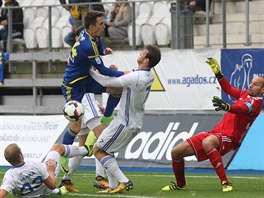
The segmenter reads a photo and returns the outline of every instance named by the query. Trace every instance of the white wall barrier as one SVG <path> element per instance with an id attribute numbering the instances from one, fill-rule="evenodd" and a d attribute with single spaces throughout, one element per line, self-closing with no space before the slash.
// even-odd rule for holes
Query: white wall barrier
<path id="1" fill-rule="evenodd" d="M 63 115 L 53 115 L 51 116 L 0 116 L 0 166 L 9 165 L 9 163 L 5 160 L 4 155 L 4 148 L 11 143 L 17 143 L 21 148 L 24 154 L 25 160 L 42 161 L 52 145 L 56 142 L 58 138 L 68 125 L 68 121 L 64 117 Z"/>
<path id="2" fill-rule="evenodd" d="M 171 161 L 170 152 L 173 146 L 202 131 L 208 131 L 214 127 L 222 118 L 221 114 L 178 114 L 157 115 L 147 114 L 144 119 L 143 129 L 138 134 L 126 147 L 116 154 L 118 161 L 121 167 L 171 168 Z M 68 125 L 68 121 L 62 116 L 0 116 L 0 166 L 9 165 L 4 158 L 4 150 L 7 145 L 11 143 L 17 143 L 21 148 L 25 156 L 25 160 L 42 161 L 52 145 L 56 142 L 62 142 L 58 139 Z M 263 150 L 264 140 L 263 136 L 264 126 L 264 114 L 261 114 L 257 119 L 249 131 L 241 147 L 237 153 L 233 161 L 231 162 L 234 151 L 224 157 L 225 166 L 230 163 L 229 169 L 234 170 L 243 169 L 264 170 L 264 155 Z M 193 156 L 186 158 L 186 167 L 193 167 L 212 168 L 208 160 L 203 162 L 197 163 L 196 158 Z M 94 166 L 94 159 L 86 157 L 81 166 Z"/>

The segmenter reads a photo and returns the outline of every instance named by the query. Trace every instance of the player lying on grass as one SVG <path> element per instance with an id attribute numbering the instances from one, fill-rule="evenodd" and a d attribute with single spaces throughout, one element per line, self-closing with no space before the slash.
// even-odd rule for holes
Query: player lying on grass
<path id="1" fill-rule="evenodd" d="M 264 77 L 257 76 L 253 78 L 248 90 L 240 90 L 233 87 L 230 84 L 224 77 L 216 60 L 212 58 L 208 58 L 206 62 L 211 67 L 223 90 L 237 100 L 234 104 L 230 104 L 226 103 L 216 96 L 214 96 L 212 101 L 216 111 L 223 110 L 227 112 L 221 122 L 216 125 L 210 132 L 202 132 L 175 146 L 171 152 L 172 162 L 172 166 L 176 180 L 176 182 L 162 188 L 163 191 L 178 190 L 184 189 L 186 185 L 184 170 L 184 157 L 195 155 L 198 161 L 209 159 L 219 178 L 221 183 L 223 192 L 229 192 L 233 190 L 232 186 L 229 181 L 226 175 L 221 155 L 222 156 L 229 152 L 229 151 L 238 149 L 243 139 L 256 118 L 260 114 L 262 103 L 262 97 L 264 93 Z"/>
<path id="2" fill-rule="evenodd" d="M 87 155 L 88 151 L 87 147 L 79 147 L 72 145 L 68 145 L 56 144 L 51 148 L 44 161 L 44 163 L 39 162 L 27 161 L 25 163 L 24 159 L 23 154 L 20 148 L 17 144 L 12 143 L 5 148 L 4 153 L 5 159 L 13 166 L 5 174 L 0 189 L 0 198 L 4 198 L 7 197 L 8 193 L 12 193 L 14 196 L 21 197 L 37 197 L 45 195 L 54 194 L 65 195 L 68 191 L 64 186 L 60 188 L 56 188 L 56 179 L 58 175 L 60 170 L 59 161 L 60 156 L 72 157 L 75 156 L 82 156 Z"/>

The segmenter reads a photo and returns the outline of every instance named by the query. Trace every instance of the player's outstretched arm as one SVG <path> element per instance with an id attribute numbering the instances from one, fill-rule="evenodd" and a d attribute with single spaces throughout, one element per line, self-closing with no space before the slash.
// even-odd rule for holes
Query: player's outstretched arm
<path id="1" fill-rule="evenodd" d="M 215 106 L 215 111 L 219 111 L 222 110 L 226 111 L 230 111 L 231 107 L 232 106 L 228 103 L 225 103 L 222 99 L 217 96 L 214 96 L 212 100 L 213 104 L 214 108 Z"/>
<path id="2" fill-rule="evenodd" d="M 216 59 L 208 57 L 206 62 L 211 68 L 215 75 L 218 80 L 222 79 L 223 77 L 223 75 L 220 67 Z"/>
<path id="3" fill-rule="evenodd" d="M 92 70 L 90 70 L 90 74 L 97 82 L 106 87 L 122 87 L 121 81 L 120 78 L 122 77 L 110 77 L 102 75 Z"/>
<path id="4" fill-rule="evenodd" d="M 46 167 L 49 175 L 48 178 L 44 179 L 43 181 L 46 186 L 50 189 L 52 189 L 52 190 L 56 188 L 56 180 L 55 175 L 56 161 L 51 159 L 49 159 L 46 163 Z"/>

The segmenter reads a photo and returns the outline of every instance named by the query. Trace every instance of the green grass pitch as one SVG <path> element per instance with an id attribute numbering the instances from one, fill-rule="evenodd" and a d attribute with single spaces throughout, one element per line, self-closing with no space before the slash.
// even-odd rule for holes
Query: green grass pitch
<path id="1" fill-rule="evenodd" d="M 67 198 L 80 197 L 108 197 L 131 198 L 155 198 L 162 197 L 166 198 L 175 197 L 183 198 L 187 197 L 200 198 L 210 197 L 215 198 L 221 197 L 226 198 L 264 198 L 264 175 L 244 175 L 246 174 L 239 175 L 229 174 L 228 176 L 233 185 L 234 192 L 224 193 L 222 192 L 219 180 L 215 174 L 186 174 L 186 178 L 189 188 L 188 190 L 164 192 L 161 191 L 161 188 L 170 183 L 170 181 L 174 181 L 173 173 L 164 172 L 157 172 L 153 173 L 145 172 L 125 172 L 129 179 L 133 181 L 134 185 L 134 189 L 131 191 L 126 191 L 120 194 L 114 195 L 107 195 L 95 194 L 98 190 L 92 187 L 95 176 L 94 171 L 77 171 L 73 179 L 76 188 L 80 189 L 80 193 L 70 193 L 63 197 Z M 0 173 L 1 180 L 5 170 L 1 168 Z M 62 177 L 58 177 L 58 184 L 61 178 Z M 51 196 L 54 197 L 60 197 L 58 196 Z M 12 195 L 7 197 L 13 197 Z"/>

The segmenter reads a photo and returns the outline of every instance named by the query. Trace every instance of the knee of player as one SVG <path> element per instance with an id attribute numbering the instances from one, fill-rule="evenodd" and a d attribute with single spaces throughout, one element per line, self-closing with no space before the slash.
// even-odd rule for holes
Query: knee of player
<path id="1" fill-rule="evenodd" d="M 188 142 L 186 141 L 185 141 L 181 143 L 176 146 L 172 149 L 171 154 L 172 159 L 177 160 L 179 160 L 183 158 L 184 157 L 189 156 L 194 154 L 194 152 L 192 148 Z"/>
<path id="2" fill-rule="evenodd" d="M 171 151 L 171 158 L 174 160 L 178 160 L 182 158 L 183 158 L 183 154 L 184 154 L 179 148 L 177 145 L 176 147 L 174 147 Z"/>
<path id="3" fill-rule="evenodd" d="M 65 148 L 63 144 L 54 144 L 50 150 L 51 151 L 55 151 L 61 154 L 59 155 L 61 155 L 65 152 Z"/>
<path id="4" fill-rule="evenodd" d="M 93 153 L 95 157 L 99 157 L 100 155 L 100 154 L 104 153 L 102 149 L 101 149 L 95 144 L 93 149 Z"/>
<path id="5" fill-rule="evenodd" d="M 210 135 L 210 136 L 206 138 L 202 141 L 202 145 L 205 152 L 207 152 L 213 147 L 218 148 L 218 138 L 214 135 Z"/>
<path id="6" fill-rule="evenodd" d="M 76 134 L 78 134 L 81 129 L 81 122 L 71 122 L 70 125 L 70 131 Z"/>

